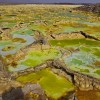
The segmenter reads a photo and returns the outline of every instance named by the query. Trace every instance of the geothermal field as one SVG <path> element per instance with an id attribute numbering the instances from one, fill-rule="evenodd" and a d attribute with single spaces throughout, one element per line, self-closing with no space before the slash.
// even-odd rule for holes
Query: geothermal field
<path id="1" fill-rule="evenodd" d="M 95 7 L 92 11 L 92 6 L 86 7 L 86 10 L 84 5 L 43 5 L 29 4 L 23 5 L 0 5 L 0 100 L 100 100 L 100 13 L 100 9 Z"/>

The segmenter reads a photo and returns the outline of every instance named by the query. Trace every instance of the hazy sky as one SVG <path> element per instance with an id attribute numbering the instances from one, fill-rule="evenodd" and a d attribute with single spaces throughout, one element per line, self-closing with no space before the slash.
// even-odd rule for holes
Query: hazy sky
<path id="1" fill-rule="evenodd" d="M 95 3 L 100 2 L 100 0 L 0 0 L 0 2 L 9 2 L 22 3 Z"/>

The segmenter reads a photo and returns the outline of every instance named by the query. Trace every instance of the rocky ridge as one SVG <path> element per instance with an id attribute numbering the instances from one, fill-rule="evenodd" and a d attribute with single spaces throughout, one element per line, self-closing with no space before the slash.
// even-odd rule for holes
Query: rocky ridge
<path id="1" fill-rule="evenodd" d="M 86 5 L 79 7 L 75 8 L 75 10 L 78 10 L 90 12 L 100 14 L 100 3 L 95 4 Z"/>

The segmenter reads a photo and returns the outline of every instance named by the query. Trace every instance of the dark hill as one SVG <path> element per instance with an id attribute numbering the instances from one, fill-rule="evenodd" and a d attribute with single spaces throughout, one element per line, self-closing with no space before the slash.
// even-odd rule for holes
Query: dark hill
<path id="1" fill-rule="evenodd" d="M 98 4 L 92 4 L 86 5 L 79 7 L 75 8 L 75 10 L 79 10 L 84 11 L 96 13 L 100 14 L 100 3 L 96 3 Z"/>

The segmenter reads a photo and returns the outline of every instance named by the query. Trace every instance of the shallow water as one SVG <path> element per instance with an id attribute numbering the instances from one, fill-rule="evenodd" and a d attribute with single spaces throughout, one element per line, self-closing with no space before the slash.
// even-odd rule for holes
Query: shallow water
<path id="1" fill-rule="evenodd" d="M 78 99 L 79 100 L 100 100 L 100 91 L 94 91 L 96 90 L 90 91 L 83 91 L 77 90 L 76 95 Z"/>

